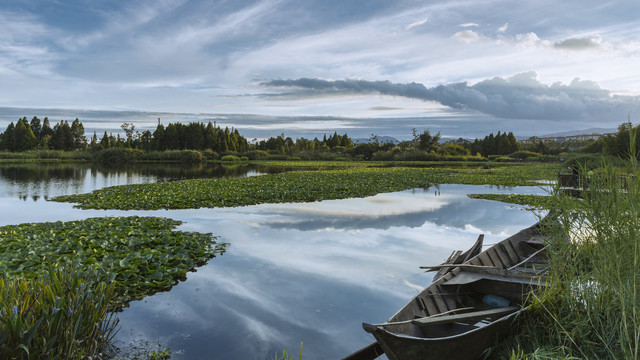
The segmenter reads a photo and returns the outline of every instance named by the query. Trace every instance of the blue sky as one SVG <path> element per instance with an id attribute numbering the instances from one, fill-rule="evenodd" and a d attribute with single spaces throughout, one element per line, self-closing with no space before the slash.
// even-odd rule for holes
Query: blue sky
<path id="1" fill-rule="evenodd" d="M 614 128 L 630 116 L 634 123 L 640 115 L 640 4 L 637 0 L 621 1 L 483 1 L 383 1 L 273 0 L 195 1 L 3 0 L 0 4 L 0 131 L 19 116 L 49 116 L 52 120 L 79 118 L 99 130 L 116 129 L 125 121 L 137 123 L 139 128 L 153 127 L 159 116 L 166 122 L 216 119 L 220 124 L 236 127 L 251 138 L 281 134 L 308 137 L 335 130 L 357 136 L 372 134 L 410 138 L 411 128 L 440 131 L 446 136 L 481 136 L 500 130 L 529 135 L 595 127 Z"/>

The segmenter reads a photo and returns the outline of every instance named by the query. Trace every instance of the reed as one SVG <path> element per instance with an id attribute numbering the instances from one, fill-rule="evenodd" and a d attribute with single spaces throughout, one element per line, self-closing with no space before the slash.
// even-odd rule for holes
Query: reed
<path id="1" fill-rule="evenodd" d="M 520 334 L 511 343 L 511 359 L 574 359 L 638 359 L 640 353 L 640 181 L 637 176 L 619 177 L 619 170 L 606 161 L 602 161 L 595 175 L 586 181 L 589 191 L 584 192 L 582 201 L 577 202 L 565 195 L 556 192 L 554 208 L 559 210 L 558 221 L 550 225 L 546 231 L 549 235 L 551 281 L 545 291 L 534 296 L 530 309 L 520 322 L 522 326 Z M 628 169 L 636 175 L 638 168 L 634 153 Z"/>
<path id="2" fill-rule="evenodd" d="M 274 360 L 293 360 L 293 355 L 287 354 L 286 350 L 284 350 L 281 358 L 280 359 L 276 353 Z M 299 355 L 299 360 L 302 360 L 302 355 L 303 343 L 301 340 Z"/>
<path id="3" fill-rule="evenodd" d="M 0 359 L 84 359 L 88 358 L 99 359 L 103 357 L 109 343 L 115 334 L 118 321 L 111 309 L 114 293 L 114 283 L 108 285 L 102 282 L 93 282 L 91 275 L 82 279 L 73 268 L 65 269 L 51 267 L 47 272 L 36 277 L 12 278 L 3 275 L 0 279 Z"/>

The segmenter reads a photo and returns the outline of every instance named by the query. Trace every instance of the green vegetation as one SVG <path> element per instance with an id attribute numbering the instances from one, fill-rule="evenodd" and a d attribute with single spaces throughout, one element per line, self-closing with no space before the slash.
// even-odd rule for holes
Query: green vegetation
<path id="1" fill-rule="evenodd" d="M 588 191 L 582 193 L 582 199 L 578 200 L 559 192 L 545 202 L 547 207 L 554 210 L 558 216 L 557 221 L 551 222 L 545 231 L 550 237 L 550 280 L 546 289 L 542 292 L 534 295 L 529 309 L 518 323 L 519 329 L 518 335 L 493 350 L 497 358 L 529 359 L 637 359 L 640 355 L 640 233 L 640 180 L 636 177 L 620 178 L 619 169 L 602 162 L 597 175 L 591 181 Z M 631 169 L 637 174 L 637 164 L 632 156 Z"/>
<path id="2" fill-rule="evenodd" d="M 242 161 L 240 157 L 233 155 L 226 155 L 221 158 L 221 161 L 226 162 L 238 162 Z"/>
<path id="3" fill-rule="evenodd" d="M 2 247 L 0 251 L 0 272 L 10 278 L 33 278 L 46 273 L 50 267 L 73 267 L 83 277 L 93 273 L 98 281 L 102 281 L 108 284 L 115 283 L 114 304 L 121 306 L 134 299 L 138 299 L 160 290 L 168 289 L 185 276 L 187 272 L 205 263 L 211 258 L 224 252 L 226 244 L 216 244 L 212 235 L 178 231 L 171 231 L 182 222 L 169 219 L 149 217 L 126 217 L 120 218 L 107 217 L 87 219 L 81 221 L 46 223 L 31 223 L 0 227 L 0 232 Z"/>
<path id="4" fill-rule="evenodd" d="M 71 359 L 100 358 L 115 333 L 117 318 L 112 314 L 115 284 L 96 281 L 95 272 L 85 272 L 87 277 L 81 277 L 74 267 L 62 268 L 49 267 L 40 271 L 38 275 L 27 278 L 10 278 L 3 275 L 0 279 L 0 359 Z"/>
<path id="5" fill-rule="evenodd" d="M 124 185 L 97 190 L 91 193 L 55 197 L 54 201 L 78 203 L 78 207 L 85 209 L 179 209 L 209 207 L 223 207 L 240 206 L 265 203 L 308 202 L 335 199 L 370 196 L 378 193 L 398 191 L 414 188 L 426 188 L 435 183 L 478 184 L 505 185 L 509 186 L 524 185 L 536 185 L 538 180 L 555 178 L 556 172 L 554 167 L 538 165 L 536 166 L 509 166 L 492 169 L 473 170 L 465 169 L 423 168 L 406 168 L 402 167 L 380 168 L 355 167 L 348 170 L 318 171 L 299 171 L 253 177 L 235 178 L 199 179 L 147 184 Z"/>
<path id="6" fill-rule="evenodd" d="M 521 194 L 469 194 L 468 197 L 476 199 L 481 199 L 497 201 L 514 204 L 523 205 L 527 206 L 530 209 L 548 209 L 552 208 L 555 202 L 552 196 L 529 195 Z"/>
<path id="7" fill-rule="evenodd" d="M 283 351 L 282 357 L 279 359 L 277 353 L 274 359 L 276 360 L 292 360 L 294 356 L 286 354 L 288 353 L 285 351 L 287 350 Z M 301 340 L 300 347 L 299 356 L 299 360 L 302 360 L 302 353 L 303 347 L 303 343 Z"/>

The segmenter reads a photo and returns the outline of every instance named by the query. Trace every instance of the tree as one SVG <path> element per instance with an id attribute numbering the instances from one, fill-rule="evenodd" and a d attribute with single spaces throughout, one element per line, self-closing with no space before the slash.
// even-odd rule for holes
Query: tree
<path id="1" fill-rule="evenodd" d="M 100 145 L 101 145 L 103 149 L 109 148 L 111 145 L 110 139 L 106 131 L 105 131 L 100 141 Z"/>
<path id="2" fill-rule="evenodd" d="M 162 124 L 158 124 L 158 125 L 155 131 L 153 132 L 152 137 L 152 145 L 151 145 L 153 150 L 162 151 L 166 150 L 165 128 Z"/>
<path id="3" fill-rule="evenodd" d="M 80 150 L 84 149 L 86 144 L 86 140 L 84 136 L 84 127 L 77 117 L 71 124 L 70 132 L 72 139 L 73 149 Z"/>
<path id="4" fill-rule="evenodd" d="M 30 126 L 38 142 L 39 143 L 41 139 L 41 132 L 42 128 L 40 120 L 38 117 L 34 116 L 30 122 Z"/>
<path id="5" fill-rule="evenodd" d="M 441 137 L 439 132 L 435 135 L 431 135 L 429 130 L 424 130 L 422 134 L 417 134 L 416 128 L 412 129 L 414 139 L 414 143 L 416 147 L 420 150 L 427 151 L 431 152 L 437 150 L 438 143 Z"/>
<path id="6" fill-rule="evenodd" d="M 127 143 L 127 147 L 132 147 L 132 142 L 134 134 L 135 126 L 134 124 L 128 123 L 123 123 L 121 126 L 126 135 Z"/>
<path id="7" fill-rule="evenodd" d="M 13 135 L 13 151 L 24 151 L 32 149 L 37 145 L 37 140 L 30 127 L 30 126 L 25 117 L 17 122 L 15 128 Z"/>
<path id="8" fill-rule="evenodd" d="M 11 122 L 7 127 L 4 133 L 2 134 L 1 139 L 1 147 L 0 147 L 2 150 L 13 151 L 14 149 L 14 134 L 15 126 L 13 122 Z"/>
<path id="9" fill-rule="evenodd" d="M 46 149 L 49 147 L 49 143 L 53 135 L 53 130 L 50 125 L 50 123 L 48 117 L 44 117 L 42 127 L 40 131 L 39 144 L 41 148 Z"/>

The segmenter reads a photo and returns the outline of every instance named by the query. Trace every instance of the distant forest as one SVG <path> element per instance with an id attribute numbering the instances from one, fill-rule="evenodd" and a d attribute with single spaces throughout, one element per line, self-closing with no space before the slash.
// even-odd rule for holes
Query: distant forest
<path id="1" fill-rule="evenodd" d="M 609 135 L 597 140 L 567 142 L 529 141 L 525 143 L 519 142 L 512 132 L 499 132 L 471 142 L 463 139 L 442 141 L 440 134 L 431 134 L 428 129 L 420 133 L 413 129 L 413 140 L 396 143 L 381 141 L 373 134 L 367 143 L 356 144 L 345 134 L 324 135 L 322 139 L 293 138 L 282 135 L 251 143 L 235 129 L 221 128 L 210 123 L 169 123 L 166 127 L 160 123 L 153 132 L 148 130 L 139 133 L 134 124 L 126 123 L 120 125 L 125 135 L 104 132 L 100 137 L 95 132 L 88 139 L 85 135 L 84 125 L 77 118 L 70 123 L 64 119 L 52 127 L 48 118 L 33 117 L 30 121 L 24 116 L 15 123 L 11 122 L 0 136 L 0 151 L 21 152 L 35 149 L 68 151 L 83 150 L 97 151 L 115 148 L 126 148 L 147 151 L 185 150 L 210 151 L 222 154 L 231 154 L 301 156 L 312 154 L 326 153 L 368 160 L 408 160 L 440 157 L 477 158 L 511 157 L 519 159 L 538 156 L 555 155 L 568 152 L 609 153 L 616 156 L 628 151 L 629 133 L 637 133 L 639 128 L 628 123 L 622 124 L 617 134 Z"/>

